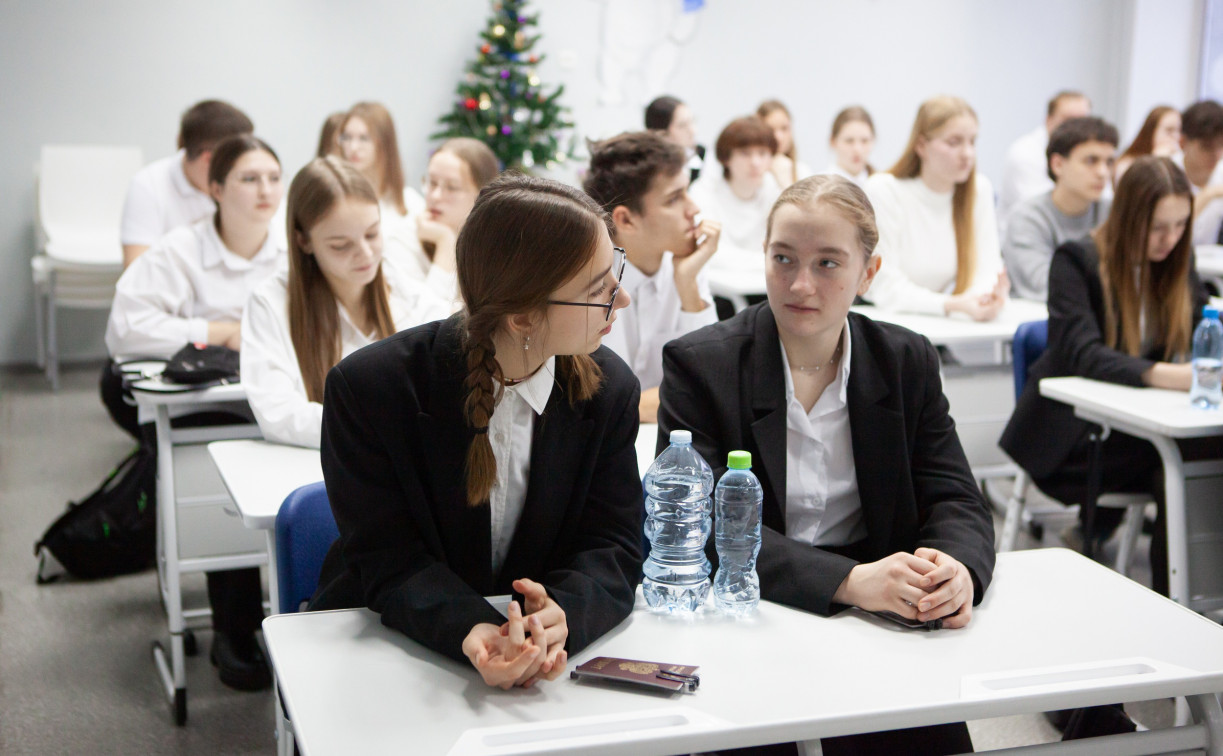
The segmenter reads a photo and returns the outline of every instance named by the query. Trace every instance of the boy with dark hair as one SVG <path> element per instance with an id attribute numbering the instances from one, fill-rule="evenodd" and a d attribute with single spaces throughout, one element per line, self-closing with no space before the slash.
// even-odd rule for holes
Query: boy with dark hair
<path id="1" fill-rule="evenodd" d="M 220 100 L 207 100 L 195 104 L 182 115 L 177 143 L 177 153 L 147 165 L 134 175 L 130 183 L 122 214 L 121 233 L 125 267 L 129 265 L 165 233 L 179 226 L 191 224 L 211 214 L 216 208 L 208 190 L 208 175 L 213 149 L 222 141 L 231 136 L 253 133 L 253 123 L 243 112 Z"/>
<path id="2" fill-rule="evenodd" d="M 1088 116 L 1091 112 L 1091 102 L 1083 93 L 1071 90 L 1062 90 L 1052 97 L 1046 105 L 1046 118 L 1042 125 L 1017 139 L 1007 151 L 998 199 L 997 215 L 1000 227 L 1004 232 L 1012 212 L 1023 200 L 1045 193 L 1053 188 L 1047 176 L 1045 152 L 1051 135 L 1061 124 L 1070 119 Z"/>
<path id="3" fill-rule="evenodd" d="M 1223 105 L 1213 100 L 1204 100 L 1193 104 L 1182 113 L 1181 154 L 1172 158 L 1184 168 L 1194 193 L 1194 244 L 1211 244 L 1220 243 L 1223 232 L 1223 173 L 1220 166 L 1223 161 Z"/>
<path id="4" fill-rule="evenodd" d="M 687 194 L 688 180 L 684 150 L 655 132 L 635 132 L 622 134 L 592 146 L 590 167 L 583 189 L 612 216 L 614 244 L 625 249 L 627 259 L 621 286 L 631 297 L 631 303 L 618 313 L 616 324 L 602 342 L 624 359 L 642 384 L 640 415 L 642 422 L 656 422 L 658 388 L 662 378 L 662 347 L 669 341 L 717 320 L 703 268 L 717 249 L 721 226 L 712 220 L 694 223 L 700 210 Z"/>
<path id="5" fill-rule="evenodd" d="M 1062 243 L 1084 237 L 1107 217 L 1108 206 L 1101 197 L 1110 182 L 1119 140 L 1116 128 L 1098 117 L 1068 119 L 1051 134 L 1046 151 L 1047 174 L 1054 182 L 1053 189 L 1023 201 L 1012 211 L 1002 250 L 1014 297 L 1043 301 L 1047 298 L 1048 272 L 1053 253 Z"/>

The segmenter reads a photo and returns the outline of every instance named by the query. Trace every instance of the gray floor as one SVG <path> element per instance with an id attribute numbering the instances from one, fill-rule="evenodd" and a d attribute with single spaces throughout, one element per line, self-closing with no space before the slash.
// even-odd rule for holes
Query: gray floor
<path id="1" fill-rule="evenodd" d="M 61 390 L 52 394 L 39 373 L 0 372 L 0 754 L 102 753 L 274 753 L 273 727 L 274 709 L 271 693 L 239 693 L 220 685 L 206 657 L 211 633 L 199 633 L 201 655 L 188 660 L 189 719 L 185 728 L 174 727 L 151 660 L 150 643 L 166 634 L 154 573 L 90 583 L 36 584 L 32 544 L 68 501 L 88 493 L 133 446 L 126 436 L 111 424 L 96 394 L 97 366 L 65 370 Z M 978 750 L 1052 741 L 1059 736 L 1038 714 L 972 722 L 970 726 Z M 1126 707 L 1149 728 L 1171 724 L 1172 703 L 1155 701 Z M 189 602 L 204 603 L 202 577 L 187 580 Z M 1045 545 L 1059 544 L 1053 527 L 1044 538 Z M 1135 563 L 1145 566 L 1145 542 Z M 1136 578 L 1149 579 L 1141 566 Z M 1022 546 L 1032 544 L 1025 534 Z"/>

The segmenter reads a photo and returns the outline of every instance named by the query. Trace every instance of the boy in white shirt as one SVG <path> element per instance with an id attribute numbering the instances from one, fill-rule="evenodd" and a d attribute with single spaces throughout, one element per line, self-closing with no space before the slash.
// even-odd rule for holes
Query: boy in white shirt
<path id="1" fill-rule="evenodd" d="M 243 112 L 220 100 L 207 100 L 195 104 L 184 113 L 181 119 L 176 153 L 147 165 L 134 175 L 129 185 L 122 216 L 121 233 L 125 268 L 171 229 L 192 224 L 214 212 L 216 207 L 208 192 L 208 177 L 213 151 L 220 142 L 231 136 L 253 133 L 253 123 Z"/>
<path id="2" fill-rule="evenodd" d="M 631 296 L 631 303 L 617 314 L 616 325 L 602 342 L 625 360 L 641 383 L 640 421 L 656 422 L 659 384 L 662 378 L 662 347 L 669 341 L 718 320 L 702 269 L 717 250 L 721 226 L 714 220 L 694 221 L 700 210 L 688 195 L 688 175 L 684 150 L 655 132 L 624 133 L 593 146 L 590 166 L 583 189 L 609 213 L 614 224 L 613 243 L 624 248 L 627 260 L 621 285 Z"/>
<path id="3" fill-rule="evenodd" d="M 1085 117 L 1091 115 L 1091 101 L 1081 92 L 1065 90 L 1056 94 L 1048 103 L 1046 120 L 1043 125 L 1020 137 L 1008 148 L 998 200 L 997 214 L 1001 235 L 1005 236 L 1005 226 L 1013 209 L 1023 200 L 1053 189 L 1053 181 L 1047 176 L 1047 163 L 1045 154 L 1050 136 L 1062 123 L 1072 118 Z"/>
<path id="4" fill-rule="evenodd" d="M 1193 241 L 1194 245 L 1219 243 L 1223 233 L 1223 179 L 1220 174 L 1223 163 L 1223 106 L 1212 100 L 1204 100 L 1193 104 L 1182 113 L 1181 154 L 1172 158 L 1184 168 L 1194 194 Z"/>

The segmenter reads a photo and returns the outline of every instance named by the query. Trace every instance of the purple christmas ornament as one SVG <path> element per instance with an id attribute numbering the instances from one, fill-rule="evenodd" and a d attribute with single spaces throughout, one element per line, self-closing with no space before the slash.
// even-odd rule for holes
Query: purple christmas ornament
<path id="1" fill-rule="evenodd" d="M 500 73 L 501 78 L 504 79 L 509 79 L 510 75 L 510 71 L 507 69 L 503 69 Z"/>
<path id="2" fill-rule="evenodd" d="M 503 125 L 501 128 L 501 133 L 508 136 L 508 135 L 512 134 L 512 128 L 508 125 Z"/>

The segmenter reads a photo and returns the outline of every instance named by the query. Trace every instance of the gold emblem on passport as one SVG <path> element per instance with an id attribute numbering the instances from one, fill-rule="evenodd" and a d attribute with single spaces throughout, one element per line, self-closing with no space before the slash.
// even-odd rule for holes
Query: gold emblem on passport
<path id="1" fill-rule="evenodd" d="M 636 662 L 626 661 L 619 664 L 621 670 L 637 674 L 648 675 L 658 672 L 660 668 L 658 664 L 645 662 Z"/>

